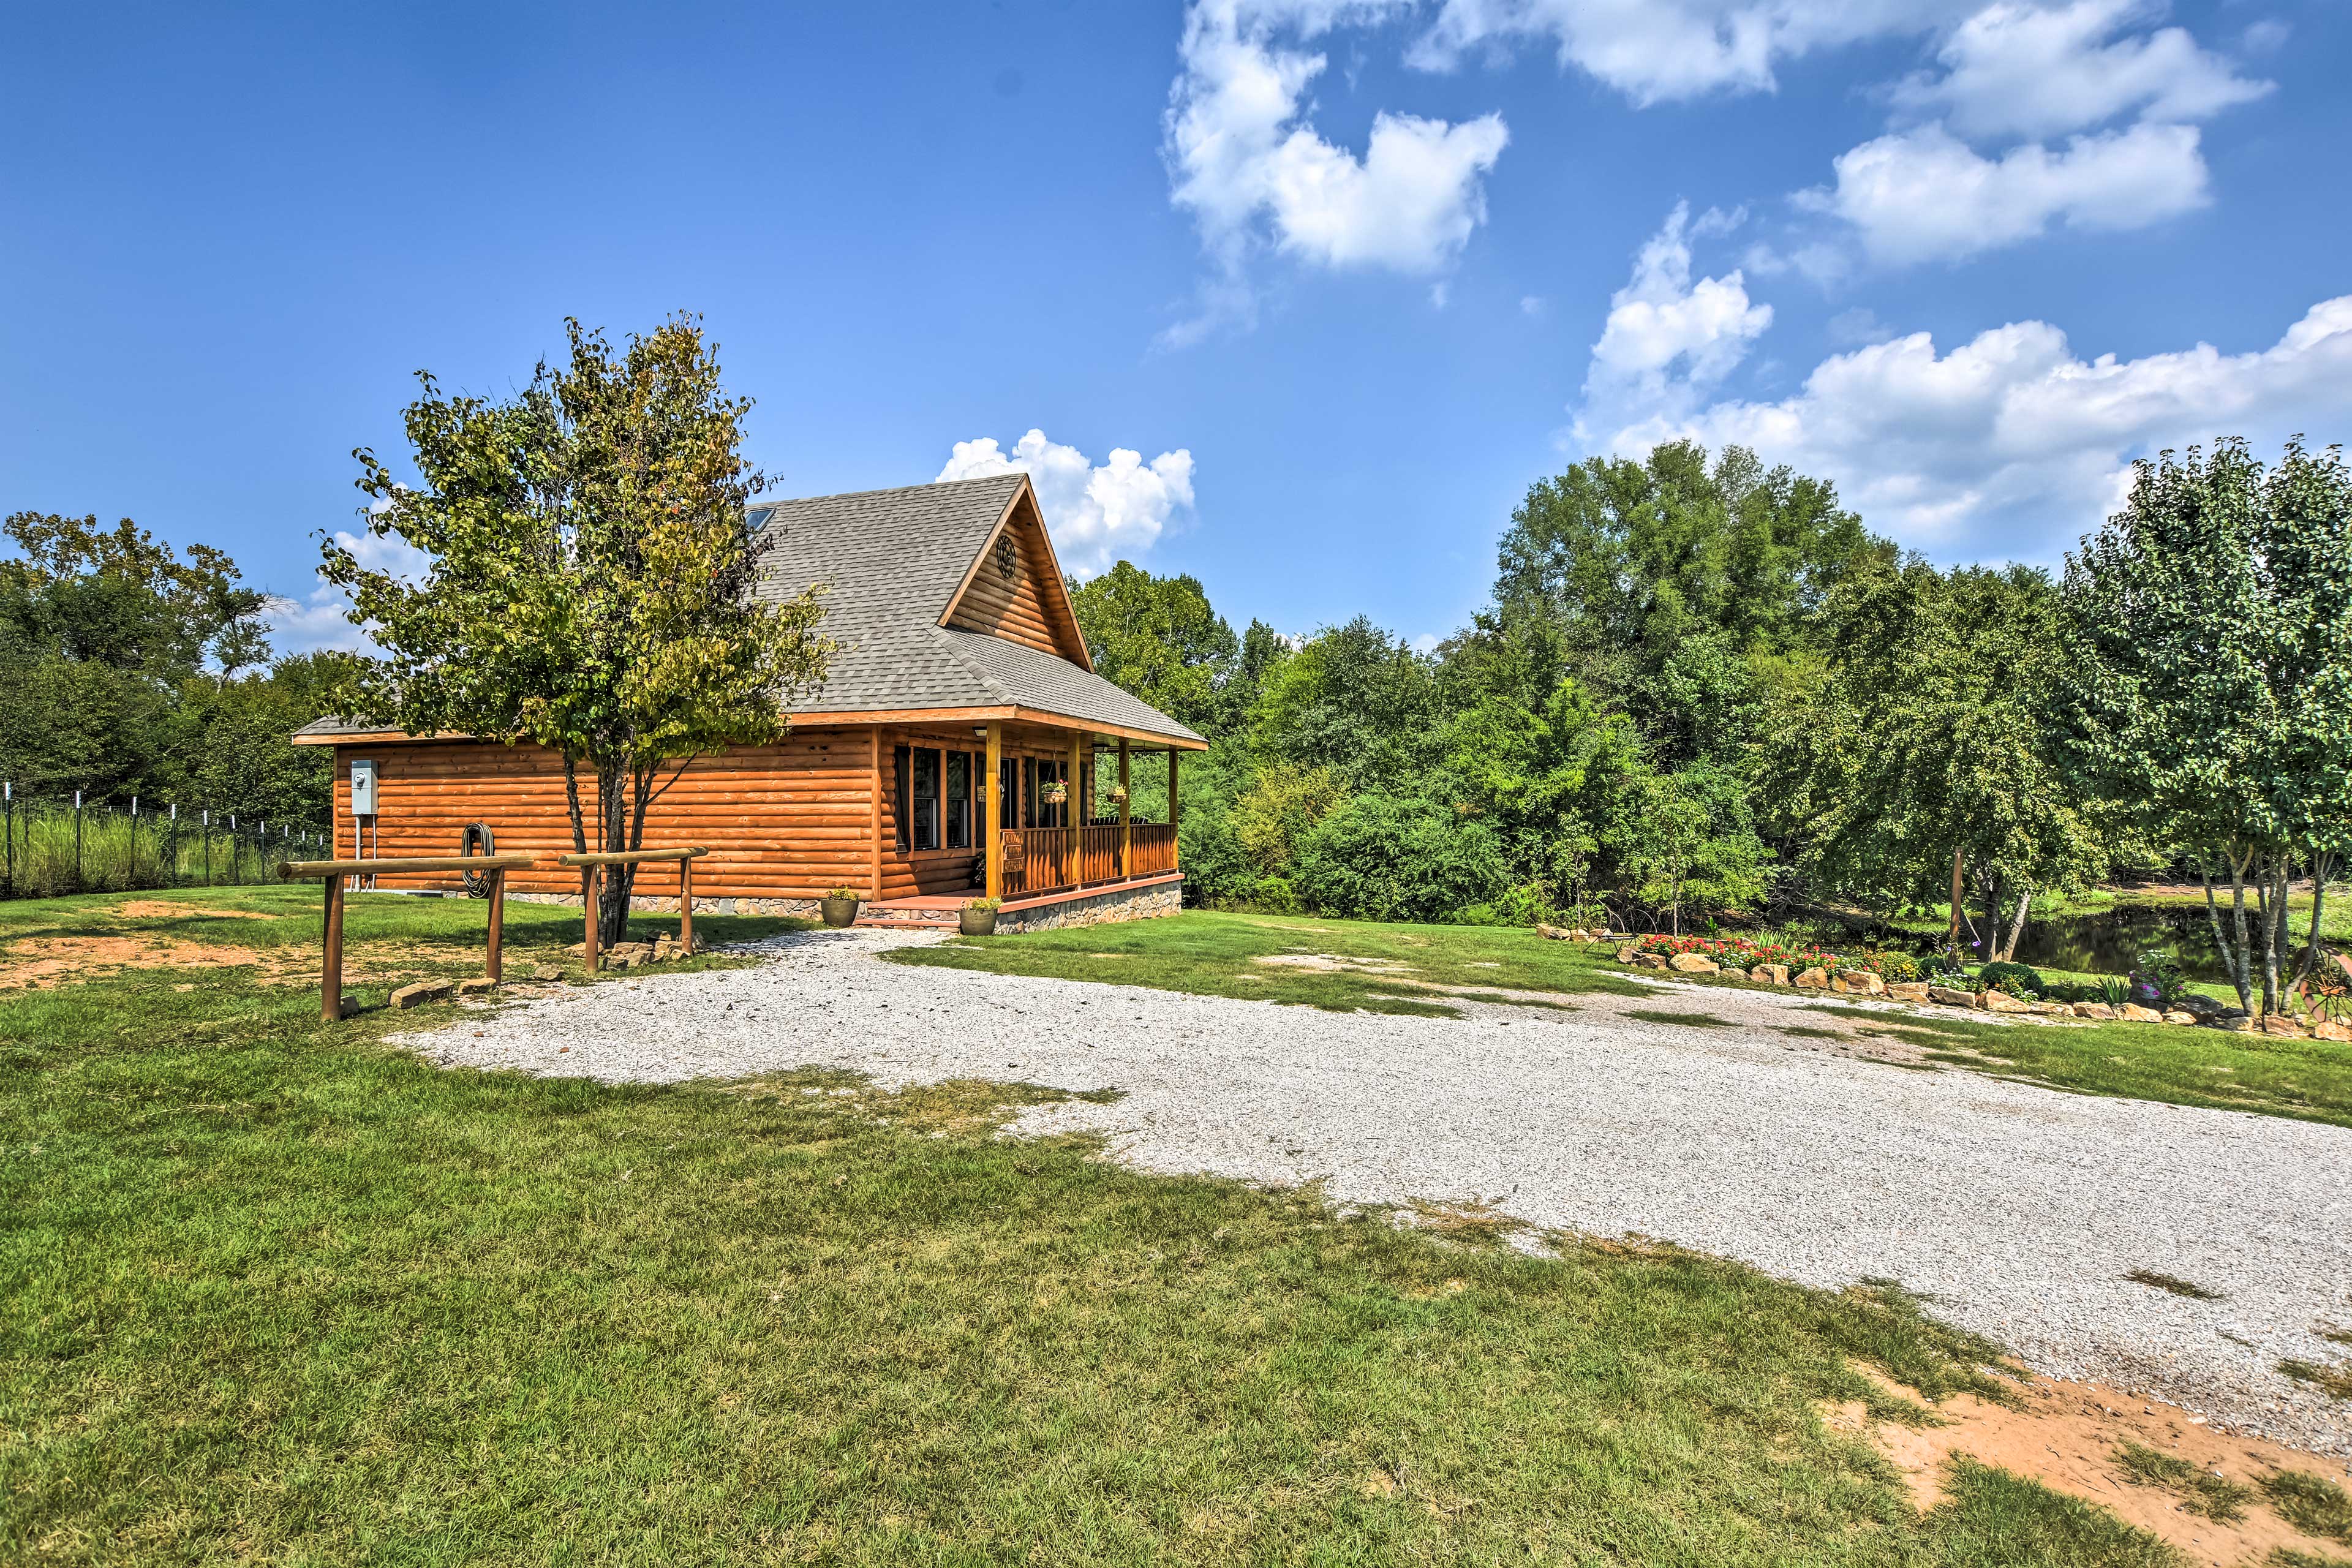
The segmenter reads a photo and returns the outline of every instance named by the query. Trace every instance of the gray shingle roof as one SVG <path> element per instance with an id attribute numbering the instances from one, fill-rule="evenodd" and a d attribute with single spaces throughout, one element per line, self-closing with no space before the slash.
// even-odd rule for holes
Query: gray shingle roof
<path id="1" fill-rule="evenodd" d="M 819 582 L 831 584 L 824 631 L 840 645 L 824 686 L 794 703 L 795 713 L 809 714 L 949 708 L 1026 707 L 1094 724 L 1197 742 L 1199 735 L 1109 682 L 1066 659 L 982 633 L 944 629 L 938 625 L 969 569 L 1024 483 L 1024 475 L 1011 475 L 754 505 L 751 519 L 773 542 L 754 596 L 780 602 Z M 298 732 L 307 736 L 364 732 L 373 728 L 322 719 Z"/>

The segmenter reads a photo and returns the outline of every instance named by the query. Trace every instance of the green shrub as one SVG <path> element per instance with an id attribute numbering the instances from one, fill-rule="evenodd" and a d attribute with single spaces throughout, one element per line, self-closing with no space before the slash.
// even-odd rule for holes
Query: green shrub
<path id="1" fill-rule="evenodd" d="M 2037 971 L 2025 964 L 1997 961 L 1984 965 L 1979 973 L 1979 980 L 1987 989 L 1996 989 L 2013 995 L 2029 990 L 2038 995 L 2045 994 L 2048 988 Z"/>
<path id="2" fill-rule="evenodd" d="M 1315 823 L 1299 842 L 1290 878 L 1301 900 L 1320 912 L 1382 921 L 1444 921 L 1468 907 L 1492 901 L 1510 884 L 1501 846 L 1489 826 L 1428 801 L 1381 795 L 1364 795 L 1349 799 Z"/>

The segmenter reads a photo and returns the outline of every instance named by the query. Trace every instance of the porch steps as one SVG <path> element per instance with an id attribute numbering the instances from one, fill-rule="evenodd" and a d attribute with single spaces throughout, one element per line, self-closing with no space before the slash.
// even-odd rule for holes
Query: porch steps
<path id="1" fill-rule="evenodd" d="M 877 915 L 861 911 L 854 922 L 855 927 L 899 930 L 957 929 L 960 918 L 952 912 L 941 915 L 928 911 L 886 911 Z"/>

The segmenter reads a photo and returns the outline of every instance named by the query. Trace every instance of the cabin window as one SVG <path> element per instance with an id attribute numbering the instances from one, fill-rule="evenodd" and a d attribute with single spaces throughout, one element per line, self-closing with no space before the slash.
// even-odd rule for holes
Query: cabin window
<path id="1" fill-rule="evenodd" d="M 1001 758 L 1000 768 L 998 812 L 1000 829 L 1014 829 L 1019 826 L 1020 772 L 1016 758 Z"/>
<path id="2" fill-rule="evenodd" d="M 956 849 L 969 848 L 972 846 L 971 783 L 973 773 L 971 754 L 964 752 L 950 752 L 945 756 L 945 846 Z"/>
<path id="3" fill-rule="evenodd" d="M 932 850 L 940 847 L 940 808 L 941 752 L 931 748 L 917 748 L 913 754 L 913 781 L 912 840 L 915 850 Z"/>

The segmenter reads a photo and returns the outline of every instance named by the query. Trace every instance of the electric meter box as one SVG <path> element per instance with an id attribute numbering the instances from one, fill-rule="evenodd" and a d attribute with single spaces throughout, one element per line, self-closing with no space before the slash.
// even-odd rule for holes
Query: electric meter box
<path id="1" fill-rule="evenodd" d="M 376 790 L 377 779 L 377 763 L 371 760 L 354 760 L 351 765 L 351 810 L 353 816 L 371 817 L 377 814 Z"/>

